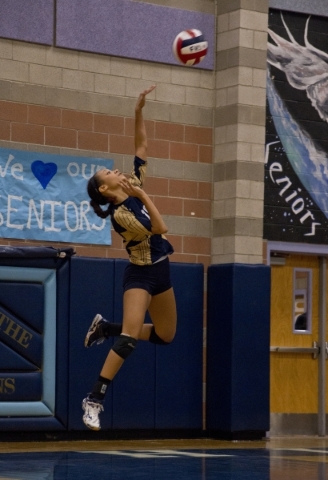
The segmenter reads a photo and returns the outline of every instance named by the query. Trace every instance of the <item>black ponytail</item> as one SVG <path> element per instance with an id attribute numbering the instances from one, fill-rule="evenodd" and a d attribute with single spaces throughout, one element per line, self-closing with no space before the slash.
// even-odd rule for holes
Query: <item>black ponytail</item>
<path id="1" fill-rule="evenodd" d="M 110 215 L 111 205 L 111 199 L 104 196 L 99 192 L 99 186 L 95 175 L 89 179 L 87 186 L 87 190 L 88 194 L 91 199 L 90 204 L 97 216 L 101 218 L 106 218 Z M 103 210 L 99 205 L 106 205 L 109 204 L 107 210 Z"/>

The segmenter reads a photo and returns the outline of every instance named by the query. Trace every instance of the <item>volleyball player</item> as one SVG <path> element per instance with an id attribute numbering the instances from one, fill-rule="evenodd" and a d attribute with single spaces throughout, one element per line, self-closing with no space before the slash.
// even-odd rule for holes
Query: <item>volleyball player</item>
<path id="1" fill-rule="evenodd" d="M 135 107 L 135 155 L 133 169 L 128 179 L 118 170 L 101 169 L 89 180 L 87 188 L 94 211 L 102 219 L 110 215 L 113 229 L 121 235 L 130 260 L 124 274 L 123 285 L 123 318 L 122 325 L 110 323 L 99 314 L 93 319 L 85 339 L 85 347 L 100 343 L 110 336 L 118 336 L 106 359 L 99 376 L 91 391 L 82 403 L 84 424 L 90 429 L 100 430 L 99 414 L 103 411 L 103 404 L 108 387 L 124 362 L 134 350 L 139 339 L 162 345 L 168 344 L 174 339 L 176 328 L 176 306 L 174 294 L 170 279 L 170 266 L 168 256 L 173 253 L 173 248 L 164 235 L 168 229 L 153 202 L 142 188 L 147 166 L 147 139 L 142 110 L 145 104 L 147 94 L 154 90 L 154 85 L 140 94 Z M 145 315 L 148 309 L 152 322 L 151 324 L 144 324 Z"/>

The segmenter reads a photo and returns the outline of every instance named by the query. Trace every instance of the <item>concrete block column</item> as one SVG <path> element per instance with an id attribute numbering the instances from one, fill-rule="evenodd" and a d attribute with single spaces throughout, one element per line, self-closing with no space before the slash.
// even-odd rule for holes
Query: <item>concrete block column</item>
<path id="1" fill-rule="evenodd" d="M 216 99 L 214 121 L 214 157 L 213 176 L 214 186 L 213 211 L 212 263 L 240 263 L 249 264 L 262 262 L 264 179 L 265 114 L 266 102 L 266 71 L 268 8 L 268 0 L 220 0 L 217 5 Z"/>

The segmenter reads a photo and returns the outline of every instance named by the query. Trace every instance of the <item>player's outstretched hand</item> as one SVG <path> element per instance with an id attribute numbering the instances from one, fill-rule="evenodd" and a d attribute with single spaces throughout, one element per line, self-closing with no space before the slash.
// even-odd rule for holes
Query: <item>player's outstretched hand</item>
<path id="1" fill-rule="evenodd" d="M 137 101 L 135 109 L 136 109 L 136 111 L 140 110 L 144 107 L 146 99 L 146 95 L 147 95 L 155 89 L 156 85 L 152 85 L 152 86 L 140 93 L 140 94 Z"/>

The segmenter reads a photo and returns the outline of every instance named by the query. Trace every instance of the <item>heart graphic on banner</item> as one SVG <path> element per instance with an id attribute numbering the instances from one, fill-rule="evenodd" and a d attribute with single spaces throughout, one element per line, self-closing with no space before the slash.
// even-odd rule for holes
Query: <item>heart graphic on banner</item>
<path id="1" fill-rule="evenodd" d="M 53 177 L 56 175 L 57 171 L 57 166 L 56 164 L 51 162 L 47 163 L 42 162 L 44 161 L 39 160 L 35 160 L 31 165 L 31 169 L 34 175 L 40 183 L 45 190 L 47 186 Z"/>

